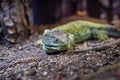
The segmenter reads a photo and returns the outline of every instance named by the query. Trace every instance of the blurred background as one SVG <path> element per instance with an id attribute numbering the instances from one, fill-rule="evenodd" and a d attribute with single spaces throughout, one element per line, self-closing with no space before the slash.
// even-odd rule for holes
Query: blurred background
<path id="1" fill-rule="evenodd" d="M 53 1 L 49 0 L 0 0 L 0 42 L 8 41 L 12 43 L 14 43 L 16 42 L 18 38 L 27 38 L 30 36 L 28 35 L 34 34 L 36 35 L 43 32 L 46 28 L 52 28 L 56 26 L 61 25 L 70 21 L 79 19 L 82 20 L 86 20 L 103 23 L 107 23 L 114 24 L 115 22 L 115 25 L 120 26 L 120 20 L 119 22 L 120 16 L 120 0 L 51 0 Z M 118 21 L 115 21 L 116 20 Z M 61 21 L 63 22 L 60 22 Z"/>
<path id="2" fill-rule="evenodd" d="M 109 22 L 113 20 L 114 19 L 119 19 L 120 17 L 120 0 L 51 0 L 53 1 L 49 0 L 28 0 L 29 7 L 30 11 L 30 22 L 31 20 L 32 24 L 36 25 L 45 24 L 50 24 L 60 20 L 63 18 L 68 17 L 75 14 L 80 15 L 86 15 L 91 17 L 103 19 L 109 21 Z"/>

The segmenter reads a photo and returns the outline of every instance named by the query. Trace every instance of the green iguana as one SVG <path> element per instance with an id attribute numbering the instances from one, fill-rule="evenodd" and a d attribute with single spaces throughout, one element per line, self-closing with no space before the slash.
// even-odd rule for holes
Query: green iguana
<path id="1" fill-rule="evenodd" d="M 41 39 L 34 43 L 36 44 L 33 45 L 37 45 L 41 44 L 43 49 L 44 50 L 49 53 L 53 53 L 54 52 L 66 50 L 70 48 L 73 48 L 75 44 L 75 43 L 84 41 L 85 40 L 93 38 L 97 39 L 101 41 L 105 40 L 109 38 L 109 36 L 111 37 L 115 37 L 119 38 L 120 36 L 120 30 L 115 29 L 115 27 L 111 25 L 105 24 L 93 23 L 95 22 L 83 21 L 79 20 L 77 21 L 73 21 L 68 23 L 54 28 L 50 30 L 45 30 L 43 34 Z"/>

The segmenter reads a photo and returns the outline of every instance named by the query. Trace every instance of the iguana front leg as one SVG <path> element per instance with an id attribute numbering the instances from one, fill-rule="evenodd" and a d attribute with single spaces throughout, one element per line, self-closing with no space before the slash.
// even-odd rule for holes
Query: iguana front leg
<path id="1" fill-rule="evenodd" d="M 42 44 L 42 37 L 34 43 L 33 44 L 34 46 L 38 46 L 38 45 Z M 46 29 L 43 34 L 44 35 L 51 30 Z"/>

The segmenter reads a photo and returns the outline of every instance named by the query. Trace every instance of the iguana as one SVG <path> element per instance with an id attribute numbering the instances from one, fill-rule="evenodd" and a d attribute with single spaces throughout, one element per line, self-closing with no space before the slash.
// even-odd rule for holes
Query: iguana
<path id="1" fill-rule="evenodd" d="M 34 45 L 38 45 L 41 44 L 43 49 L 44 50 L 49 53 L 50 53 L 66 50 L 70 48 L 73 48 L 75 44 L 76 43 L 81 42 L 85 40 L 93 38 L 97 39 L 101 41 L 103 41 L 109 38 L 110 37 L 115 37 L 119 38 L 120 36 L 120 30 L 115 28 L 114 26 L 106 24 L 101 24 L 88 21 L 76 20 L 78 21 L 73 21 L 63 25 L 59 26 L 56 27 L 50 30 L 46 29 L 43 34 L 41 39 L 35 42 Z"/>

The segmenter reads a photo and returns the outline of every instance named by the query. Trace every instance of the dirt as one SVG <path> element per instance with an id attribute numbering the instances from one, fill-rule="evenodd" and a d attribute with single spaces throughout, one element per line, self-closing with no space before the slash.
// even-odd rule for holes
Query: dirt
<path id="1" fill-rule="evenodd" d="M 80 80 L 85 78 L 94 72 L 98 71 L 101 68 L 108 65 L 113 65 L 119 62 L 120 60 L 120 45 L 111 46 L 110 48 L 107 48 L 103 50 L 97 51 L 94 50 L 90 51 L 83 52 L 77 53 L 70 53 L 66 51 L 64 52 L 60 52 L 56 54 L 48 54 L 40 48 L 42 47 L 40 46 L 36 47 L 31 44 L 39 38 L 35 38 L 37 39 L 32 39 L 26 40 L 26 41 L 11 45 L 8 44 L 4 45 L 0 45 L 0 80 Z M 116 70 L 110 71 L 106 71 L 102 74 L 100 75 L 98 75 L 94 78 L 89 80 L 103 80 L 103 77 L 100 76 L 103 76 L 104 74 L 104 80 L 119 80 L 120 78 L 120 71 L 115 69 Z M 98 41 L 90 40 L 85 42 L 77 44 L 76 43 L 75 49 L 82 49 L 83 47 L 86 48 L 87 46 L 90 47 L 94 45 L 98 45 L 103 44 Z M 111 39 L 108 41 L 113 41 L 116 39 Z"/>
<path id="2" fill-rule="evenodd" d="M 0 45 L 0 80 L 120 80 L 120 67 L 114 68 L 115 69 L 110 69 L 106 71 L 103 70 L 103 72 L 99 74 L 97 74 L 97 71 L 98 71 L 102 68 L 108 66 L 115 65 L 120 62 L 120 45 L 114 45 L 104 49 L 100 50 L 92 50 L 81 52 L 75 52 L 70 50 L 62 52 L 59 52 L 55 54 L 48 54 L 44 51 L 42 50 L 41 46 L 36 47 L 32 45 L 40 36 L 34 38 L 32 37 L 29 39 L 25 41 L 21 41 L 21 40 L 16 44 L 6 44 Z M 98 40 L 91 40 L 85 41 L 81 43 L 75 45 L 75 50 L 80 50 L 109 43 L 110 43 L 116 40 L 117 39 L 109 39 L 106 43 L 97 41 Z M 64 19 L 60 22 L 55 24 L 55 26 L 61 24 L 63 24 L 70 21 L 80 19 L 84 20 L 88 20 L 103 23 L 107 23 L 107 22 L 103 20 L 103 21 L 92 18 L 84 17 L 73 16 L 65 19 Z M 43 31 L 48 27 L 40 27 L 39 29 Z M 96 74 L 94 77 L 90 77 L 94 75 L 95 74 Z"/>

